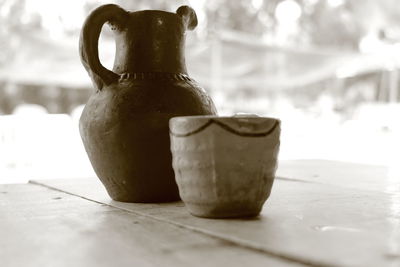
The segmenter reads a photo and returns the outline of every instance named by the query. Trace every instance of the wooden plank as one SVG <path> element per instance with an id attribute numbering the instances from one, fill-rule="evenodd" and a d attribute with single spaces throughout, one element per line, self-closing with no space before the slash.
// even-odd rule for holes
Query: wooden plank
<path id="1" fill-rule="evenodd" d="M 96 180 L 81 180 L 79 184 L 74 181 L 49 181 L 43 182 L 48 186 L 142 215 L 164 221 L 229 241 L 244 246 L 287 258 L 319 266 L 400 266 L 400 195 L 398 191 L 377 192 L 379 191 L 354 189 L 349 180 L 349 186 L 336 186 L 321 183 L 276 179 L 271 196 L 267 202 L 261 214 L 258 218 L 247 220 L 213 220 L 197 218 L 188 214 L 181 203 L 157 204 L 136 204 L 111 201 L 100 183 Z M 375 175 L 373 171 L 366 173 L 362 170 L 353 169 L 353 174 L 362 176 Z M 330 172 L 329 167 L 325 173 L 323 168 L 319 170 L 318 175 L 324 181 Z M 309 172 L 313 174 L 316 170 L 309 168 Z"/>
<path id="2" fill-rule="evenodd" d="M 277 171 L 277 176 L 286 179 L 299 180 L 351 188 L 366 190 L 372 190 L 382 192 L 389 191 L 400 188 L 400 166 L 377 166 L 355 163 L 342 162 L 322 160 L 291 160 L 289 161 L 283 161 L 279 162 L 279 167 Z"/>
<path id="3" fill-rule="evenodd" d="M 5 267 L 34 266 L 97 266 L 234 266 L 258 265 L 263 266 L 300 266 L 300 264 L 274 257 L 233 244 L 220 239 L 214 238 L 144 216 L 139 215 L 106 205 L 83 199 L 79 197 L 32 184 L 23 185 L 0 185 L 0 266 Z"/>

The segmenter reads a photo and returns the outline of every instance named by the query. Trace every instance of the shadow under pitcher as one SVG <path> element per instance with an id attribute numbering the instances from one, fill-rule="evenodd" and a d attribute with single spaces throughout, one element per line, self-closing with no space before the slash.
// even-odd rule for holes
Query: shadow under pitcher
<path id="1" fill-rule="evenodd" d="M 111 198 L 118 201 L 131 202 L 164 202 L 180 200 L 172 166 L 168 123 L 169 119 L 176 116 L 216 114 L 216 109 L 211 99 L 206 93 L 187 73 L 184 53 L 185 31 L 194 29 L 197 25 L 195 10 L 187 6 L 180 6 L 175 13 L 155 10 L 148 10 L 129 12 L 114 4 L 107 4 L 99 7 L 91 12 L 83 26 L 80 39 L 80 52 L 81 60 L 91 79 L 95 88 L 83 111 L 80 121 L 80 132 L 85 148 L 95 172 L 106 188 Z M 98 54 L 98 41 L 102 26 L 107 21 L 115 34 L 116 44 L 116 53 L 113 70 L 108 70 L 101 64 Z"/>

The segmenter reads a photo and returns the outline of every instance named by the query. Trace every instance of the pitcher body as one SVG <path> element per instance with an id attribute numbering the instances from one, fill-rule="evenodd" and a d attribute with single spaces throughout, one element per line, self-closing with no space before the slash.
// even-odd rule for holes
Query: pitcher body
<path id="1" fill-rule="evenodd" d="M 174 201 L 180 198 L 174 177 L 170 147 L 168 122 L 171 117 L 187 115 L 207 115 L 216 114 L 216 110 L 211 99 L 201 87 L 187 75 L 184 53 L 185 30 L 194 28 L 197 24 L 196 16 L 193 10 L 186 6 L 180 7 L 176 13 L 148 10 L 129 13 L 115 4 L 100 6 L 90 14 L 83 26 L 80 43 L 81 60 L 92 79 L 95 89 L 84 109 L 80 121 L 80 133 L 93 168 L 109 194 L 115 200 L 129 202 L 159 202 Z M 115 33 L 116 43 L 116 55 L 113 70 L 109 70 L 102 66 L 98 57 L 98 40 L 101 28 L 105 22 L 109 22 Z"/>

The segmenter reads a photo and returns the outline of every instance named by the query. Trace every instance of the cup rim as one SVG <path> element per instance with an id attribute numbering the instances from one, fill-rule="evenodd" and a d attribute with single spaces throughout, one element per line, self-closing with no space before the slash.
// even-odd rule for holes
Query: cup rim
<path id="1" fill-rule="evenodd" d="M 170 118 L 169 123 L 170 135 L 176 137 L 187 137 L 202 132 L 210 126 L 215 125 L 233 134 L 245 137 L 266 137 L 273 133 L 277 128 L 280 129 L 281 120 L 269 117 L 243 116 L 234 116 L 236 117 L 228 116 L 204 115 L 196 115 L 194 116 L 181 116 Z"/>
<path id="2" fill-rule="evenodd" d="M 229 120 L 236 119 L 241 120 L 239 119 L 256 120 L 274 120 L 280 122 L 282 121 L 279 118 L 267 116 L 244 115 L 242 115 L 224 116 L 214 115 L 191 115 L 187 116 L 175 116 L 169 119 L 171 120 L 186 119 L 184 120 L 200 119 L 211 119 L 224 120 L 228 119 Z"/>

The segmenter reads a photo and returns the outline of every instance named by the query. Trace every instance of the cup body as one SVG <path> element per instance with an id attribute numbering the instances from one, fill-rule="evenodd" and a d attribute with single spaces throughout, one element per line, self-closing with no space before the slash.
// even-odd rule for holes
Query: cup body
<path id="1" fill-rule="evenodd" d="M 193 116 L 175 117 L 170 120 L 171 151 L 173 158 L 173 167 L 180 196 L 191 214 L 201 217 L 216 218 L 239 217 L 255 216 L 259 214 L 265 201 L 269 197 L 275 176 L 280 142 L 280 121 L 274 118 L 245 116 L 239 117 Z"/>

